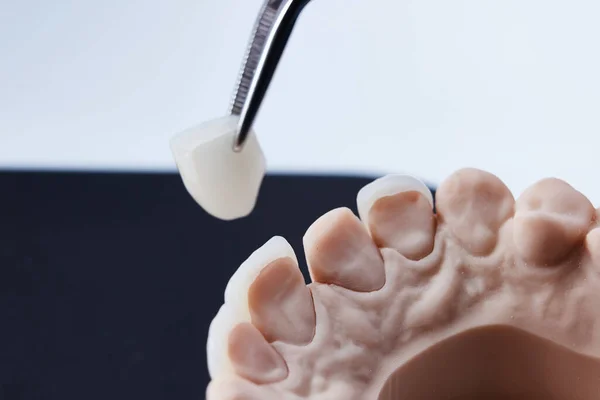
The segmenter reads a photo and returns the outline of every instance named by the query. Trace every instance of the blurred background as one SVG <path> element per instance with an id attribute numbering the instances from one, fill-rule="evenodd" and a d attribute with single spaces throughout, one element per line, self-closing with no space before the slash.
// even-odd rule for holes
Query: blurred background
<path id="1" fill-rule="evenodd" d="M 546 176 L 561 176 L 599 203 L 600 187 L 595 181 L 595 161 L 600 141 L 600 53 L 598 49 L 600 3 L 592 0 L 458 1 L 416 0 L 376 2 L 361 0 L 315 0 L 303 12 L 255 127 L 272 171 L 331 172 L 407 172 L 437 182 L 459 167 L 470 166 L 487 169 L 503 178 L 517 195 L 532 182 Z M 69 168 L 175 170 L 167 141 L 176 131 L 225 114 L 260 0 L 128 0 L 82 1 L 4 0 L 0 6 L 0 166 Z"/>
<path id="2" fill-rule="evenodd" d="M 600 54 L 597 50 L 599 3 L 591 0 L 557 1 L 408 0 L 404 1 L 316 0 L 302 14 L 255 126 L 270 167 L 256 211 L 248 218 L 226 224 L 209 217 L 194 203 L 181 184 L 168 146 L 172 134 L 225 113 L 261 0 L 127 0 L 81 1 L 0 0 L 0 322 L 0 399 L 191 399 L 202 398 L 208 379 L 205 348 L 207 326 L 222 301 L 222 291 L 231 273 L 250 253 L 273 235 L 285 235 L 299 254 L 305 274 L 301 236 L 313 220 L 334 206 L 354 207 L 355 193 L 372 177 L 389 172 L 412 173 L 435 185 L 456 169 L 468 166 L 490 170 L 506 182 L 516 195 L 539 178 L 559 176 L 600 204 L 595 162 L 600 142 Z"/>
<path id="3" fill-rule="evenodd" d="M 249 217 L 231 222 L 217 220 L 205 214 L 187 193 L 177 174 L 74 172 L 0 172 L 0 373 L 0 400 L 45 399 L 69 400 L 144 399 L 148 400 L 203 399 L 209 379 L 205 349 L 209 324 L 223 302 L 224 290 L 230 277 L 244 259 L 275 234 L 285 237 L 296 251 L 303 273 L 308 277 L 302 244 L 302 235 L 316 218 L 335 207 L 345 206 L 353 208 L 356 192 L 370 180 L 362 178 L 329 176 L 270 175 L 265 180 L 257 207 Z"/>

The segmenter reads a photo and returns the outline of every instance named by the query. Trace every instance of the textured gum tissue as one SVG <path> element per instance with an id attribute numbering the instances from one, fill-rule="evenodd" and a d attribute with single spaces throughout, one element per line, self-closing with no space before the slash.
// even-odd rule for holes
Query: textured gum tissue
<path id="1" fill-rule="evenodd" d="M 317 323 L 313 339 L 309 344 L 301 346 L 278 342 L 272 344 L 286 361 L 289 371 L 287 379 L 269 386 L 275 398 L 342 399 L 374 399 L 465 400 L 481 398 L 511 400 L 597 400 L 600 396 L 600 330 L 596 324 L 600 302 L 600 279 L 596 251 L 600 250 L 600 236 L 595 229 L 586 236 L 593 222 L 595 211 L 586 199 L 583 203 L 572 192 L 558 208 L 551 204 L 537 216 L 562 221 L 563 225 L 552 225 L 553 232 L 538 232 L 538 240 L 546 241 L 544 246 L 561 248 L 550 261 L 534 251 L 524 252 L 519 246 L 518 236 L 523 224 L 538 223 L 538 219 L 528 219 L 531 207 L 512 206 L 513 199 L 497 202 L 497 215 L 488 216 L 482 228 L 470 231 L 458 225 L 471 219 L 459 217 L 466 211 L 458 206 L 446 207 L 442 201 L 433 250 L 429 254 L 415 262 L 393 249 L 381 248 L 385 272 L 385 283 L 380 289 L 370 292 L 361 292 L 325 283 L 310 283 Z M 482 243 L 468 236 L 493 233 L 494 237 Z M 480 212 L 482 206 L 474 205 L 469 212 Z M 565 201 L 570 206 L 565 210 L 559 208 Z M 566 241 L 570 246 L 567 252 L 563 249 Z M 270 398 L 265 388 L 265 398 Z"/>
<path id="2" fill-rule="evenodd" d="M 487 259 L 471 256 L 454 243 L 437 240 L 438 244 L 431 255 L 418 262 L 410 261 L 391 249 L 383 249 L 387 278 L 385 286 L 377 292 L 359 293 L 322 284 L 311 284 L 317 315 L 317 331 L 312 343 L 301 348 L 279 344 L 278 349 L 285 358 L 303 367 L 290 366 L 290 382 L 296 382 L 294 390 L 304 386 L 312 386 L 314 390 L 311 399 L 340 398 L 345 392 L 364 393 L 370 398 L 376 399 L 382 386 L 394 396 L 426 396 L 431 387 L 424 383 L 433 381 L 448 394 L 487 390 L 508 395 L 541 396 L 552 393 L 558 399 L 596 400 L 600 385 L 600 366 L 594 357 L 600 356 L 598 331 L 594 329 L 599 293 L 595 271 L 581 267 L 576 259 L 568 259 L 551 270 L 531 271 L 532 267 L 506 255 L 506 245 L 499 245 Z M 522 366 L 535 363 L 536 376 Z M 488 382 L 482 387 L 471 387 L 474 382 Z M 335 385 L 335 380 L 343 378 L 347 385 Z M 432 348 L 432 344 L 445 340 L 445 344 Z M 570 397 L 561 393 L 576 393 L 580 397 Z M 488 350 L 489 356 L 483 357 L 482 347 Z M 440 382 L 440 373 L 449 375 Z M 445 235 L 438 231 L 438 240 Z M 420 385 L 405 385 L 410 381 Z M 399 365 L 405 366 L 394 374 Z M 479 370 L 482 364 L 490 367 Z"/>

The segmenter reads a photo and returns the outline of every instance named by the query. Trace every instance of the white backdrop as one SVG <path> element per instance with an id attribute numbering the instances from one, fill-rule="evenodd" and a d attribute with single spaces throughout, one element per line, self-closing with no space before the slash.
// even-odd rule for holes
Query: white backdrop
<path id="1" fill-rule="evenodd" d="M 600 2 L 593 0 L 384 0 L 314 0 L 303 13 L 256 125 L 271 171 L 352 172 L 407 172 L 437 182 L 459 167 L 472 166 L 490 170 L 505 180 L 516 194 L 543 176 L 559 176 L 600 203 L 600 185 L 597 181 L 600 141 Z M 0 0 L 0 167 L 174 170 L 168 141 L 172 134 L 193 125 L 225 114 L 247 41 L 261 0 L 67 0 L 56 2 L 41 0 Z"/>

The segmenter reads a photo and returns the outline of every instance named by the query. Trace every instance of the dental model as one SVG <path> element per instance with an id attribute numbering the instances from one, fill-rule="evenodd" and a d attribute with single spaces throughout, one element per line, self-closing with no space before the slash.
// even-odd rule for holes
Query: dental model
<path id="1" fill-rule="evenodd" d="M 597 225 L 598 213 L 586 197 L 561 180 L 545 179 L 532 186 L 515 202 L 508 188 L 495 176 L 476 169 L 464 169 L 450 176 L 437 190 L 435 214 L 431 194 L 425 185 L 412 177 L 390 176 L 375 181 L 358 192 L 359 220 L 348 208 L 334 209 L 320 218 L 305 232 L 304 245 L 312 283 L 306 286 L 294 252 L 284 238 L 274 237 L 247 259 L 232 277 L 225 291 L 225 301 L 210 326 L 207 348 L 211 382 L 207 391 L 207 400 L 472 400 L 595 400 L 600 399 L 600 229 Z"/>
<path id="2" fill-rule="evenodd" d="M 435 214 L 432 195 L 422 182 L 406 176 L 384 176 L 360 190 L 357 200 L 360 219 L 345 207 L 331 211 L 312 224 L 303 241 L 312 284 L 306 285 L 294 251 L 282 237 L 273 238 L 249 257 L 232 276 L 225 290 L 224 303 L 210 325 L 206 354 L 212 380 L 207 390 L 207 400 L 600 400 L 600 215 L 587 198 L 563 181 L 548 178 L 530 187 L 516 202 L 509 190 L 495 175 L 467 168 L 452 175 L 437 189 Z M 253 208 L 264 173 L 264 159 L 251 127 L 297 17 L 309 0 L 264 0 L 229 117 L 183 133 L 171 143 L 185 186 L 203 208 L 222 220 L 246 216 Z"/>

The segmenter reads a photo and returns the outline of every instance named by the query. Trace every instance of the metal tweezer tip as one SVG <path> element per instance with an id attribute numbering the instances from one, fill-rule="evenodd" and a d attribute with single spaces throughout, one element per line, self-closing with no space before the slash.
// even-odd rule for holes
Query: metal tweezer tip
<path id="1" fill-rule="evenodd" d="M 269 86 L 295 24 L 300 13 L 310 0 L 265 0 L 257 18 L 237 83 L 230 109 L 230 114 L 240 116 L 233 146 L 233 150 L 237 152 L 242 150 Z"/>

